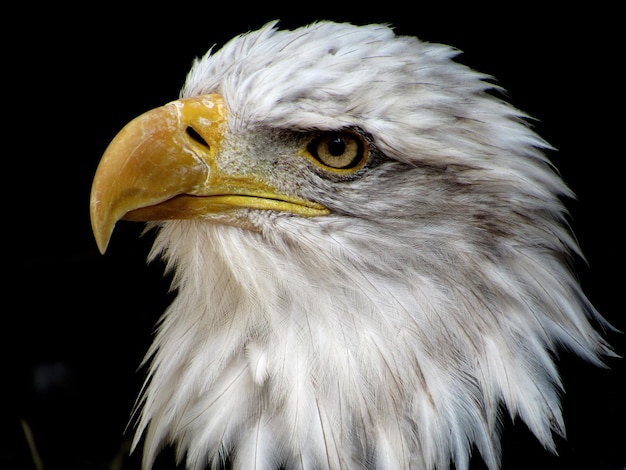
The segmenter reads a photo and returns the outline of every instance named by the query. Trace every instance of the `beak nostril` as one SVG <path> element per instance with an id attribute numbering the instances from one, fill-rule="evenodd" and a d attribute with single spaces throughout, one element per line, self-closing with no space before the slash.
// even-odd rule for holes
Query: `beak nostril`
<path id="1" fill-rule="evenodd" d="M 189 125 L 186 129 L 187 134 L 194 140 L 204 146 L 205 146 L 210 149 L 210 145 L 206 141 L 197 131 L 190 126 Z"/>

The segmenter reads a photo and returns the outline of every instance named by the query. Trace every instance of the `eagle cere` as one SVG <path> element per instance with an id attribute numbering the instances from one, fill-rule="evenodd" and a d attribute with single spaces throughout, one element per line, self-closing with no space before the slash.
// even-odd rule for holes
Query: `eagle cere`
<path id="1" fill-rule="evenodd" d="M 238 37 L 194 62 L 178 100 L 140 116 L 121 130 L 104 153 L 92 185 L 91 216 L 95 239 L 103 253 L 118 220 L 145 221 L 158 232 L 149 259 L 163 258 L 178 294 L 160 320 L 152 347 L 147 353 L 148 377 L 140 397 L 134 447 L 143 439 L 144 468 L 150 468 L 163 445 L 175 445 L 178 459 L 191 469 L 218 468 L 226 462 L 234 468 L 299 468 L 466 469 L 475 446 L 490 469 L 500 468 L 501 414 L 522 419 L 543 445 L 554 452 L 553 433 L 565 435 L 559 397 L 561 386 L 554 355 L 563 348 L 599 365 L 612 350 L 593 326 L 609 327 L 587 299 L 569 265 L 572 256 L 582 256 L 569 226 L 562 199 L 573 196 L 544 155 L 550 146 L 528 126 L 526 115 L 501 99 L 490 78 L 455 61 L 457 49 L 396 34 L 387 25 L 357 25 L 322 21 L 293 30 L 279 30 L 276 21 Z"/>

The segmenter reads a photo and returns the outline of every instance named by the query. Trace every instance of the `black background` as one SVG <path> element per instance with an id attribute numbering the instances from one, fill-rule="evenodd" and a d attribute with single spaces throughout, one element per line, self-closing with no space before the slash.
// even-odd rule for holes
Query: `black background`
<path id="1" fill-rule="evenodd" d="M 398 33 L 449 44 L 464 51 L 458 60 L 492 76 L 508 91 L 508 100 L 537 119 L 534 128 L 558 150 L 549 155 L 579 199 L 567 202 L 574 229 L 588 261 L 576 264 L 585 291 L 599 311 L 620 330 L 626 330 L 623 305 L 623 145 L 623 36 L 618 27 L 619 12 L 600 3 L 558 11 L 521 3 L 495 8 L 483 3 L 460 9 L 454 5 L 397 7 L 389 3 L 369 7 L 300 2 L 291 6 L 225 4 L 181 2 L 160 7 L 136 4 L 78 7 L 19 5 L 3 17 L 4 160 L 3 213 L 4 264 L 3 358 L 0 469 L 35 469 L 27 438 L 30 431 L 46 469 L 139 469 L 140 452 L 127 457 L 130 432 L 124 433 L 146 370 L 137 368 L 150 342 L 156 320 L 171 299 L 160 263 L 145 264 L 152 234 L 141 237 L 141 224 L 119 223 L 105 256 L 99 255 L 91 233 L 88 208 L 91 179 L 108 142 L 132 117 L 176 98 L 194 57 L 242 32 L 254 29 L 275 18 L 285 27 L 292 28 L 316 19 L 392 23 Z M 567 392 L 562 399 L 569 440 L 557 439 L 560 459 L 543 450 L 522 424 L 507 423 L 503 440 L 503 469 L 551 468 L 556 469 L 624 470 L 626 463 L 626 401 L 624 360 L 608 359 L 609 369 L 598 369 L 564 353 L 560 364 Z M 623 356 L 626 352 L 623 334 L 608 332 L 607 338 Z M 175 468 L 167 450 L 158 461 L 157 468 Z M 472 469 L 485 468 L 477 457 Z"/>

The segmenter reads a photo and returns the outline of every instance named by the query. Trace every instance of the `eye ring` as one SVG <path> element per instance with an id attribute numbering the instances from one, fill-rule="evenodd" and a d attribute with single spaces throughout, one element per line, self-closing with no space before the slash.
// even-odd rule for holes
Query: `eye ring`
<path id="1" fill-rule="evenodd" d="M 307 145 L 307 150 L 311 156 L 315 158 L 318 162 L 327 167 L 336 170 L 353 170 L 361 166 L 365 161 L 367 156 L 366 147 L 363 138 L 359 135 L 355 133 L 347 131 L 337 131 L 324 133 L 317 136 Z"/>

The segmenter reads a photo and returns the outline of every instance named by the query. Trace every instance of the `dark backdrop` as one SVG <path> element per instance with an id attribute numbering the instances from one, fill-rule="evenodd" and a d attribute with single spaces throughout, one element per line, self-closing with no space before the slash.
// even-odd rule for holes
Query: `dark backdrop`
<path id="1" fill-rule="evenodd" d="M 282 19 L 282 26 L 291 28 L 319 18 L 360 23 L 385 21 L 394 25 L 398 33 L 415 35 L 424 40 L 447 43 L 464 51 L 459 61 L 496 77 L 512 103 L 537 119 L 536 130 L 559 150 L 549 155 L 579 199 L 568 203 L 574 227 L 588 261 L 576 263 L 584 288 L 597 309 L 620 330 L 626 329 L 621 297 L 623 289 L 623 157 L 623 76 L 620 70 L 625 47 L 617 26 L 618 12 L 595 2 L 591 7 L 554 11 L 522 3 L 495 9 L 482 3 L 460 9 L 451 5 L 395 7 L 391 4 L 346 6 L 299 2 L 290 7 L 182 2 L 160 7 L 145 5 L 70 7 L 21 5 L 3 17 L 4 159 L 3 235 L 5 246 L 4 306 L 2 316 L 4 372 L 2 386 L 0 468 L 35 469 L 29 435 L 47 469 L 139 469 L 140 455 L 127 456 L 131 432 L 124 433 L 146 370 L 138 368 L 151 339 L 155 322 L 171 298 L 160 264 L 144 262 L 153 236 L 141 236 L 141 224 L 119 223 L 105 256 L 99 255 L 91 233 L 88 208 L 91 180 L 103 150 L 121 127 L 138 114 L 176 98 L 193 58 L 235 35 L 259 27 L 271 19 Z M 565 354 L 561 366 L 567 392 L 563 402 L 569 440 L 558 440 L 559 459 L 544 451 L 522 424 L 507 423 L 504 435 L 503 470 L 528 468 L 621 470 L 626 466 L 625 361 L 609 360 L 610 369 L 597 369 Z M 608 337 L 620 353 L 625 352 L 623 335 L 609 332 Z M 158 461 L 158 468 L 173 468 L 171 452 L 166 451 Z M 483 469 L 478 458 L 472 468 Z"/>

